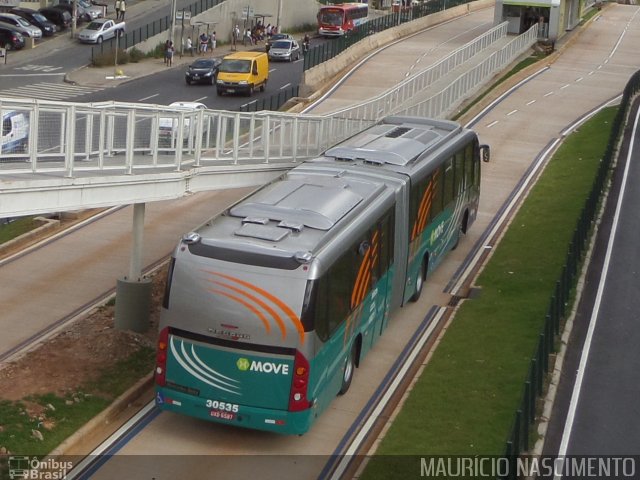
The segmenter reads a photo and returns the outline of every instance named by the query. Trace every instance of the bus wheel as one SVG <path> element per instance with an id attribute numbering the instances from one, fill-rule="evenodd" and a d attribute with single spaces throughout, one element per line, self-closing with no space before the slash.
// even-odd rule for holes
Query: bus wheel
<path id="1" fill-rule="evenodd" d="M 354 342 L 349 355 L 346 359 L 341 387 L 339 391 L 339 395 L 344 395 L 349 389 L 353 376 L 355 369 L 356 359 L 355 361 L 356 353 L 356 342 Z"/>
<path id="2" fill-rule="evenodd" d="M 411 302 L 416 302 L 419 300 L 424 283 L 425 274 L 426 270 L 426 262 L 423 261 L 419 272 L 416 278 L 415 283 L 415 291 L 413 295 L 410 299 Z"/>

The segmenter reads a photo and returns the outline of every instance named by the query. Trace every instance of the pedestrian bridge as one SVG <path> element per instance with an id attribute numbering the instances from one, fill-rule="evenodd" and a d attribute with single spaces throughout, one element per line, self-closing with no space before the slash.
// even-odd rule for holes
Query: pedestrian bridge
<path id="1" fill-rule="evenodd" d="M 392 89 L 360 104 L 324 115 L 300 114 L 267 111 L 247 113 L 112 102 L 85 104 L 22 99 L 0 98 L 0 117 L 3 121 L 0 145 L 0 218 L 171 199 L 205 190 L 262 184 L 301 162 L 320 155 L 329 147 L 351 136 L 388 115 L 411 115 L 442 118 L 535 43 L 537 36 L 537 25 L 519 37 L 507 37 L 506 21 L 458 49 L 431 67 L 407 79 Z M 447 86 L 433 90 L 439 81 Z"/>

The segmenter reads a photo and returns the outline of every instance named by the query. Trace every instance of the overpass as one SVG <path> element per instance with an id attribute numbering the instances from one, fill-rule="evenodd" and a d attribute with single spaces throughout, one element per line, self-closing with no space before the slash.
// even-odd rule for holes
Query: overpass
<path id="1" fill-rule="evenodd" d="M 387 115 L 396 114 L 443 117 L 531 46 L 537 39 L 536 26 L 519 37 L 507 37 L 506 21 L 458 49 L 429 68 L 412 76 L 393 88 L 363 103 L 321 115 L 299 114 L 266 111 L 247 113 L 112 102 L 85 104 L 23 99 L 0 98 L 0 118 L 9 112 L 19 112 L 28 123 L 29 134 L 24 143 L 11 150 L 6 149 L 9 139 L 4 131 L 0 147 L 0 218 L 173 199 L 200 191 L 262 184 L 302 161 L 318 156 L 327 148 L 358 132 Z"/>

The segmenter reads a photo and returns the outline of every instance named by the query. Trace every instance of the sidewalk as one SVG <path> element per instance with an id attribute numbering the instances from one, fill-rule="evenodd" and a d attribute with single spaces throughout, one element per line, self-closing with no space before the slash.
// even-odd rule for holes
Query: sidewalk
<path id="1" fill-rule="evenodd" d="M 201 54 L 196 52 L 192 55 L 185 53 L 181 58 L 179 47 L 174 55 L 171 67 L 167 67 L 163 58 L 146 58 L 136 63 L 128 63 L 123 65 L 103 67 L 96 67 L 86 66 L 69 73 L 65 77 L 66 82 L 83 86 L 100 87 L 116 87 L 132 80 L 157 73 L 172 68 L 179 68 L 184 69 L 198 58 L 220 58 L 234 51 L 265 51 L 264 42 L 261 42 L 257 45 L 238 45 L 234 48 L 228 43 Z"/>

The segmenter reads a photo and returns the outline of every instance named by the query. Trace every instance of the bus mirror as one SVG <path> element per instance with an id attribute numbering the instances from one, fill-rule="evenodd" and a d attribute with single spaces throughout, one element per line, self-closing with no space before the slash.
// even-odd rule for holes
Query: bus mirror
<path id="1" fill-rule="evenodd" d="M 484 144 L 486 145 L 480 145 L 480 155 L 483 162 L 489 162 L 490 158 L 490 149 L 489 145 Z"/>

